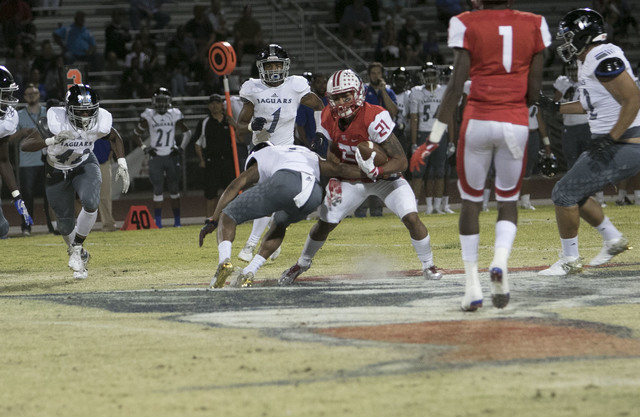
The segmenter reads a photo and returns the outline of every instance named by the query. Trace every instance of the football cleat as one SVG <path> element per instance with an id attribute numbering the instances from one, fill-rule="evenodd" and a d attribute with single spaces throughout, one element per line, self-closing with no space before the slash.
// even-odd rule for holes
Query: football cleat
<path id="1" fill-rule="evenodd" d="M 273 261 L 280 255 L 282 248 L 280 245 L 270 256 L 269 259 Z"/>
<path id="2" fill-rule="evenodd" d="M 72 270 L 76 271 L 80 271 L 84 268 L 84 264 L 82 260 L 82 255 L 83 249 L 81 245 L 72 244 L 68 250 L 69 258 L 68 265 Z"/>
<path id="3" fill-rule="evenodd" d="M 463 298 L 461 303 L 461 307 L 462 311 L 469 312 L 474 312 L 483 306 L 483 298 L 482 289 L 480 285 L 478 278 L 476 277 L 471 285 L 466 284 L 465 290 L 465 294 Z"/>
<path id="4" fill-rule="evenodd" d="M 242 273 L 238 276 L 234 286 L 237 287 L 241 287 L 245 288 L 248 287 L 252 287 L 254 283 L 254 273 L 250 272 L 246 273 L 247 274 Z"/>
<path id="5" fill-rule="evenodd" d="M 247 243 L 243 248 L 238 255 L 238 258 L 243 261 L 248 262 L 252 261 L 254 251 L 255 249 L 255 245 L 250 245 L 252 244 Z"/>
<path id="6" fill-rule="evenodd" d="M 220 264 L 219 264 L 216 272 L 210 284 L 210 288 L 221 288 L 225 286 L 226 281 L 230 276 L 233 272 L 234 268 L 229 259 L 228 258 Z"/>
<path id="7" fill-rule="evenodd" d="M 536 210 L 534 206 L 529 202 L 525 202 L 521 204 L 521 207 L 524 209 L 535 211 Z"/>
<path id="8" fill-rule="evenodd" d="M 447 214 L 455 214 L 455 211 L 451 209 L 452 208 L 448 205 L 446 205 L 443 209 L 443 211 Z"/>
<path id="9" fill-rule="evenodd" d="M 85 268 L 84 268 L 80 271 L 74 271 L 73 276 L 74 279 L 86 279 L 88 276 L 88 270 Z"/>
<path id="10" fill-rule="evenodd" d="M 434 212 L 437 214 L 446 214 L 444 210 L 441 209 L 436 207 L 435 209 L 434 207 Z"/>
<path id="11" fill-rule="evenodd" d="M 490 276 L 492 300 L 494 307 L 501 309 L 506 307 L 508 305 L 510 297 L 507 275 L 502 268 L 496 267 L 490 268 Z"/>
<path id="12" fill-rule="evenodd" d="M 442 277 L 442 273 L 438 271 L 437 267 L 435 265 L 431 265 L 433 266 L 428 267 L 423 270 L 423 275 L 426 280 L 440 280 Z"/>
<path id="13" fill-rule="evenodd" d="M 301 274 L 309 269 L 311 265 L 311 263 L 307 266 L 302 266 L 297 263 L 287 270 L 283 272 L 281 276 L 278 281 L 278 285 L 285 286 L 292 285 L 296 278 Z"/>
<path id="14" fill-rule="evenodd" d="M 621 237 L 607 241 L 605 241 L 603 247 L 597 256 L 592 259 L 589 263 L 590 266 L 596 266 L 604 264 L 608 262 L 615 256 L 627 250 L 631 249 L 628 244 L 628 240 L 622 235 Z"/>
<path id="15" fill-rule="evenodd" d="M 580 274 L 583 270 L 582 258 L 578 257 L 566 257 L 562 256 L 559 260 L 548 268 L 543 270 L 539 271 L 538 275 L 545 276 L 565 276 L 571 274 Z"/>

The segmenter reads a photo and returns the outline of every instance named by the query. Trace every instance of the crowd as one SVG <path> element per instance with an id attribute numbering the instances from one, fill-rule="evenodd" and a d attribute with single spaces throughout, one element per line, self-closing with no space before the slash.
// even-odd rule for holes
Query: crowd
<path id="1" fill-rule="evenodd" d="M 207 221 L 199 240 L 217 229 L 219 264 L 210 286 L 223 287 L 234 270 L 231 253 L 236 225 L 253 219 L 253 230 L 238 258 L 249 263 L 237 276 L 234 285 L 251 287 L 255 275 L 268 258 L 277 258 L 287 226 L 317 211 L 318 221 L 310 231 L 297 263 L 283 272 L 279 284 L 290 285 L 307 270 L 332 231 L 348 216 L 380 216 L 384 206 L 404 223 L 426 279 L 439 279 L 427 228 L 418 215 L 419 203 L 425 202 L 427 215 L 453 214 L 448 198 L 447 179 L 456 177 L 460 196 L 459 231 L 466 281 L 462 310 L 474 311 L 483 306 L 483 296 L 479 278 L 479 213 L 487 207 L 487 184 L 492 183 L 498 209 L 493 260 L 489 267 L 493 306 L 503 309 L 509 302 L 508 258 L 517 232 L 518 206 L 533 210 L 528 179 L 538 171 L 547 176 L 558 174 L 556 151 L 566 164 L 567 172 L 555 185 L 551 197 L 555 207 L 562 250 L 561 259 L 540 274 L 556 276 L 582 272 L 583 265 L 578 248 L 578 229 L 581 217 L 603 236 L 603 249 L 589 264 L 601 265 L 628 248 L 628 241 L 603 212 L 602 189 L 609 184 L 619 184 L 618 205 L 631 203 L 627 187 L 639 187 L 640 95 L 634 69 L 620 48 L 608 39 L 622 39 L 636 21 L 614 14 L 626 10 L 624 0 L 602 2 L 596 9 L 576 9 L 560 21 L 558 55 L 567 65 L 555 80 L 553 96 L 541 94 L 543 70 L 552 36 L 544 16 L 513 11 L 504 0 L 489 1 L 479 10 L 465 14 L 466 2 L 436 1 L 438 19 L 449 24 L 448 46 L 454 50 L 453 65 L 446 64 L 438 53 L 432 32 L 424 43 L 413 16 L 408 16 L 397 31 L 394 18 L 387 20 L 377 42 L 381 60 L 369 63 L 364 81 L 354 70 L 342 69 L 330 74 L 290 75 L 291 59 L 285 47 L 264 43 L 260 26 L 247 5 L 237 23 L 228 30 L 218 1 L 212 0 L 210 8 L 194 5 L 193 16 L 166 44 L 166 66 L 162 66 L 149 28 L 162 29 L 171 21 L 156 1 L 131 1 L 130 18 L 135 37 L 128 31 L 122 10 L 113 10 L 104 55 L 100 57 L 82 11 L 76 12 L 73 24 L 58 28 L 30 61 L 29 36 L 15 36 L 12 55 L 2 69 L 2 153 L 10 140 L 20 144 L 20 186 L 9 172 L 6 154 L 0 167 L 23 220 L 23 234 L 30 234 L 35 190 L 46 188 L 45 199 L 51 206 L 50 231 L 60 233 L 67 244 L 74 277 L 85 279 L 90 256 L 83 245 L 100 212 L 104 224 L 115 230 L 101 178 L 111 174 L 100 169 L 115 155 L 124 193 L 130 182 L 121 134 L 112 127 L 111 113 L 100 107 L 100 96 L 87 85 L 62 86 L 61 67 L 79 62 L 91 69 L 123 65 L 122 84 L 129 97 L 153 98 L 131 134 L 148 159 L 156 225 L 161 228 L 164 193 L 168 190 L 175 227 L 181 227 L 179 179 L 183 153 L 193 137 L 180 109 L 172 105 L 172 96 L 186 94 L 187 79 L 203 80 L 199 95 L 209 96 L 208 113 L 197 125 L 194 142 L 205 191 Z M 233 38 L 239 61 L 255 56 L 257 76 L 243 82 L 231 116 L 224 111 L 224 101 L 207 70 L 206 52 L 213 41 Z M 362 0 L 356 0 L 336 10 L 347 44 L 357 38 L 372 43 L 371 22 L 379 16 Z M 365 159 L 358 146 L 362 141 L 375 141 L 386 153 L 386 162 L 375 165 L 375 155 Z M 553 149 L 545 123 L 554 118 L 562 124 L 562 135 Z M 11 111 L 20 97 L 28 105 L 17 114 Z M 517 41 L 518 48 L 498 52 L 494 45 L 510 46 Z M 237 149 L 229 145 L 234 131 L 240 137 Z M 82 202 L 79 214 L 74 213 L 74 195 Z M 483 42 L 475 42 L 478 32 L 487 34 Z M 640 192 L 632 190 L 636 204 L 640 204 Z M 409 72 L 402 63 L 420 68 Z M 56 55 L 54 43 L 63 51 Z"/>

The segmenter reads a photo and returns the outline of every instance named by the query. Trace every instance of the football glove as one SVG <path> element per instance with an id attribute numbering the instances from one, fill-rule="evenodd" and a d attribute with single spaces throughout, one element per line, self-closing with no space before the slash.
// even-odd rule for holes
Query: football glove
<path id="1" fill-rule="evenodd" d="M 411 174 L 420 172 L 422 168 L 426 165 L 425 159 L 438 148 L 439 144 L 427 141 L 423 144 L 419 146 L 413 154 L 410 161 L 410 170 Z"/>
<path id="2" fill-rule="evenodd" d="M 558 113 L 560 109 L 560 103 L 555 101 L 551 98 L 541 93 L 536 103 L 542 110 L 553 113 Z"/>
<path id="3" fill-rule="evenodd" d="M 173 156 L 179 156 L 181 153 L 183 148 L 174 146 L 171 149 L 170 155 Z"/>
<path id="4" fill-rule="evenodd" d="M 327 192 L 326 198 L 327 200 L 327 205 L 329 209 L 342 203 L 341 199 L 342 193 L 341 181 L 335 178 L 331 178 L 328 183 L 327 188 L 326 186 Z"/>
<path id="5" fill-rule="evenodd" d="M 448 158 L 455 154 L 456 150 L 456 146 L 454 142 L 449 142 L 448 145 L 446 153 L 447 158 Z"/>
<path id="6" fill-rule="evenodd" d="M 382 175 L 383 171 L 382 167 L 378 167 L 374 164 L 376 153 L 374 150 L 371 154 L 368 160 L 364 160 L 361 154 L 359 149 L 356 149 L 356 160 L 360 168 L 371 180 L 376 181 L 376 179 Z"/>
<path id="7" fill-rule="evenodd" d="M 218 226 L 218 222 L 210 219 L 206 219 L 205 224 L 201 229 L 199 233 L 199 247 L 202 247 L 205 238 L 207 234 L 209 234 L 216 230 L 217 226 Z"/>
<path id="8" fill-rule="evenodd" d="M 250 130 L 253 132 L 262 131 L 266 123 L 266 119 L 262 117 L 257 117 L 255 118 L 254 118 L 250 125 Z"/>
<path id="9" fill-rule="evenodd" d="M 29 225 L 33 225 L 34 223 L 29 213 L 23 200 L 22 199 L 20 194 L 14 198 L 14 204 L 19 214 L 23 217 L 25 224 Z"/>
<path id="10" fill-rule="evenodd" d="M 598 136 L 592 139 L 590 146 L 588 151 L 591 158 L 597 161 L 603 161 L 609 158 L 614 152 L 611 146 L 615 144 L 616 142 L 611 136 L 610 134 Z"/>
<path id="11" fill-rule="evenodd" d="M 143 152 L 148 155 L 153 157 L 157 156 L 157 151 L 155 148 L 146 146 L 143 148 Z"/>
<path id="12" fill-rule="evenodd" d="M 49 146 L 60 144 L 67 140 L 72 139 L 75 137 L 74 133 L 70 131 L 62 131 L 55 136 L 45 139 L 45 143 L 48 147 Z"/>
<path id="13" fill-rule="evenodd" d="M 128 192 L 129 187 L 130 183 L 130 179 L 128 171 L 127 163 L 125 158 L 118 158 L 117 163 L 118 161 L 118 167 L 115 178 L 116 181 L 121 178 L 122 180 L 122 193 L 124 194 Z"/>

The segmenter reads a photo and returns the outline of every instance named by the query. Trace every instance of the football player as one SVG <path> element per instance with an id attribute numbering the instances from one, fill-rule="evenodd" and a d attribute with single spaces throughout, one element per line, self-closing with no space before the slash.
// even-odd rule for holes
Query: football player
<path id="1" fill-rule="evenodd" d="M 129 177 L 122 139 L 112 126 L 112 116 L 107 110 L 100 108 L 98 93 L 89 86 L 78 84 L 70 87 L 65 95 L 65 107 L 51 107 L 47 112 L 47 126 L 53 136 L 48 138 L 27 138 L 20 147 L 25 151 L 36 151 L 46 147 L 45 183 L 47 196 L 58 221 L 58 229 L 68 246 L 69 259 L 68 266 L 74 271 L 73 276 L 78 279 L 84 279 L 88 277 L 87 264 L 90 258 L 89 252 L 83 248 L 83 244 L 96 221 L 100 199 L 101 177 L 98 161 L 92 151 L 95 141 L 102 138 L 110 140 L 118 165 L 116 180 L 121 178 L 123 183 L 122 193 L 127 193 L 129 185 Z M 75 216 L 75 197 L 77 193 L 82 207 L 76 220 Z"/>
<path id="2" fill-rule="evenodd" d="M 629 249 L 627 240 L 604 213 L 600 204 L 590 196 L 608 184 L 613 184 L 637 174 L 640 170 L 640 93 L 630 64 L 623 52 L 618 46 L 606 42 L 605 24 L 601 15 L 594 10 L 583 8 L 568 12 L 559 23 L 558 36 L 564 43 L 556 49 L 563 61 L 578 60 L 579 100 L 561 104 L 541 95 L 539 103 L 543 108 L 563 114 L 588 114 L 592 139 L 588 150 L 582 153 L 570 170 L 557 182 L 552 191 L 552 199 L 555 205 L 556 217 L 562 248 L 562 256 L 550 268 L 540 271 L 541 275 L 560 276 L 582 272 L 583 266 L 578 245 L 578 232 L 581 218 L 598 231 L 604 240 L 603 249 L 588 263 L 593 266 L 606 264 L 615 256 Z"/>
<path id="3" fill-rule="evenodd" d="M 160 87 L 152 95 L 152 107 L 144 110 L 140 116 L 140 120 L 133 133 L 134 139 L 149 156 L 149 177 L 153 187 L 154 214 L 155 224 L 162 229 L 162 210 L 164 198 L 164 186 L 166 181 L 171 203 L 174 220 L 174 227 L 181 227 L 180 200 L 180 185 L 182 152 L 186 149 L 191 137 L 191 131 L 185 124 L 182 112 L 178 108 L 172 107 L 172 96 L 168 89 Z M 142 138 L 149 134 L 149 145 L 144 144 Z M 175 142 L 178 131 L 182 134 L 180 143 Z"/>
<path id="4" fill-rule="evenodd" d="M 343 178 L 331 178 L 327 186 L 327 196 L 320 207 L 319 220 L 311 229 L 300 257 L 295 265 L 283 272 L 279 280 L 279 285 L 291 285 L 298 276 L 310 268 L 313 257 L 324 244 L 329 234 L 346 216 L 350 214 L 370 195 L 378 196 L 390 210 L 400 218 L 409 232 L 412 244 L 422 265 L 423 274 L 426 279 L 441 279 L 441 274 L 434 265 L 428 230 L 419 218 L 415 197 L 408 182 L 399 174 L 407 168 L 407 160 L 401 145 L 393 132 L 395 125 L 388 111 L 379 106 L 365 103 L 363 84 L 359 76 L 353 70 L 340 70 L 329 76 L 327 91 L 330 105 L 323 110 L 320 128 L 325 136 L 333 141 L 331 147 L 337 152 L 329 151 L 327 160 L 349 164 L 357 164 L 369 178 L 361 180 L 347 180 Z M 373 166 L 374 154 L 367 160 L 363 160 L 357 147 L 358 143 L 369 140 L 379 144 L 385 151 L 389 159 L 383 166 Z"/>
<path id="5" fill-rule="evenodd" d="M 238 134 L 253 132 L 252 141 L 253 145 L 269 140 L 273 145 L 293 145 L 294 139 L 295 121 L 299 105 L 303 104 L 317 111 L 322 110 L 324 106 L 323 102 L 316 94 L 312 92 L 308 82 L 303 76 L 289 76 L 290 60 L 287 50 L 276 44 L 270 44 L 261 50 L 257 56 L 256 65 L 259 71 L 259 79 L 251 78 L 242 84 L 239 94 L 243 102 L 243 106 L 238 118 Z M 252 259 L 254 250 L 271 217 L 266 217 L 254 220 L 252 231 L 244 247 L 238 256 L 242 260 L 248 262 Z M 279 253 L 279 249 L 270 257 L 274 260 Z"/>
<path id="6" fill-rule="evenodd" d="M 5 185 L 11 192 L 14 202 L 15 207 L 23 218 L 25 225 L 30 226 L 33 222 L 26 207 L 18 188 L 13 169 L 9 158 L 10 154 L 8 144 L 11 136 L 16 134 L 19 120 L 18 113 L 14 110 L 19 100 L 13 95 L 18 91 L 19 87 L 14 81 L 13 77 L 9 70 L 4 66 L 0 66 L 0 176 Z M 0 206 L 0 238 L 5 238 L 9 231 L 9 224 L 4 215 Z"/>
<path id="7" fill-rule="evenodd" d="M 237 225 L 246 221 L 274 213 L 274 221 L 263 240 L 258 253 L 242 271 L 232 285 L 244 287 L 252 287 L 254 277 L 258 270 L 281 244 L 288 225 L 304 219 L 319 206 L 322 200 L 322 188 L 320 184 L 320 176 L 340 176 L 348 178 L 357 178 L 365 176 L 356 165 L 334 164 L 320 158 L 317 154 L 302 146 L 273 146 L 268 142 L 261 142 L 255 146 L 247 161 L 247 169 L 230 184 L 221 196 L 220 201 L 213 215 L 206 222 L 200 233 L 200 247 L 207 234 L 212 232 L 219 226 L 217 234 L 218 240 L 219 266 L 211 282 L 211 288 L 221 288 L 233 271 L 233 266 L 230 261 L 232 245 Z M 238 195 L 241 190 L 246 191 Z"/>
<path id="8" fill-rule="evenodd" d="M 426 62 L 422 67 L 421 71 L 424 81 L 422 85 L 418 85 L 412 88 L 409 101 L 410 109 L 410 132 L 413 152 L 419 146 L 425 143 L 431 132 L 435 118 L 436 113 L 447 86 L 439 84 L 439 69 L 431 62 Z M 411 185 L 418 199 L 423 190 L 426 198 L 426 214 L 436 213 L 441 214 L 445 213 L 442 209 L 442 198 L 444 194 L 444 186 L 445 164 L 447 157 L 447 146 L 443 146 L 436 149 L 429 157 L 425 165 L 421 165 L 420 169 L 411 171 L 412 176 Z"/>
<path id="9" fill-rule="evenodd" d="M 498 214 L 495 230 L 494 258 L 490 265 L 492 302 L 496 308 L 505 308 L 510 298 L 507 276 L 507 262 L 517 231 L 517 204 L 525 161 L 524 157 L 528 135 L 528 108 L 538 97 L 542 81 L 543 51 L 552 42 L 546 21 L 542 16 L 511 9 L 512 0 L 475 0 L 480 10 L 460 14 L 450 19 L 448 46 L 454 49 L 454 70 L 433 125 L 429 139 L 412 157 L 411 164 L 424 164 L 424 158 L 438 146 L 448 126 L 452 125 L 465 82 L 471 79 L 470 90 L 464 110 L 459 136 L 456 168 L 458 173 L 458 187 L 462 200 L 459 224 L 459 232 L 466 277 L 465 293 L 460 306 L 465 311 L 474 311 L 482 306 L 483 296 L 478 274 L 479 216 L 482 206 L 485 181 L 493 160 L 495 169 L 495 185 Z"/>

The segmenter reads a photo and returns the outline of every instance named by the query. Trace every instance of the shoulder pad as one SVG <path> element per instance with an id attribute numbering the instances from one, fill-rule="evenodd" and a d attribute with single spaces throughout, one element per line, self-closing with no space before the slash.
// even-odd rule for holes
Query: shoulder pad
<path id="1" fill-rule="evenodd" d="M 261 86 L 262 84 L 260 80 L 251 78 L 244 82 L 241 87 L 239 93 L 240 97 L 249 99 L 254 97 L 253 96 L 257 93 L 261 91 Z"/>
<path id="2" fill-rule="evenodd" d="M 111 131 L 112 125 L 112 116 L 110 112 L 102 108 L 99 108 L 98 113 L 98 118 L 97 129 L 100 136 L 98 137 L 103 137 L 108 135 Z"/>
<path id="3" fill-rule="evenodd" d="M 59 133 L 64 130 L 64 126 L 66 121 L 66 109 L 63 107 L 51 107 L 47 112 L 47 122 L 48 128 L 51 134 L 55 135 Z"/>
<path id="4" fill-rule="evenodd" d="M 621 73 L 625 71 L 625 66 L 624 62 L 621 58 L 617 57 L 610 57 L 601 61 L 598 65 L 595 71 L 595 75 L 598 77 L 613 78 L 617 76 Z"/>
<path id="5" fill-rule="evenodd" d="M 294 76 L 290 76 L 292 88 L 295 92 L 300 93 L 307 91 L 308 92 L 310 91 L 310 87 L 308 82 L 304 77 L 297 75 L 292 75 Z"/>

